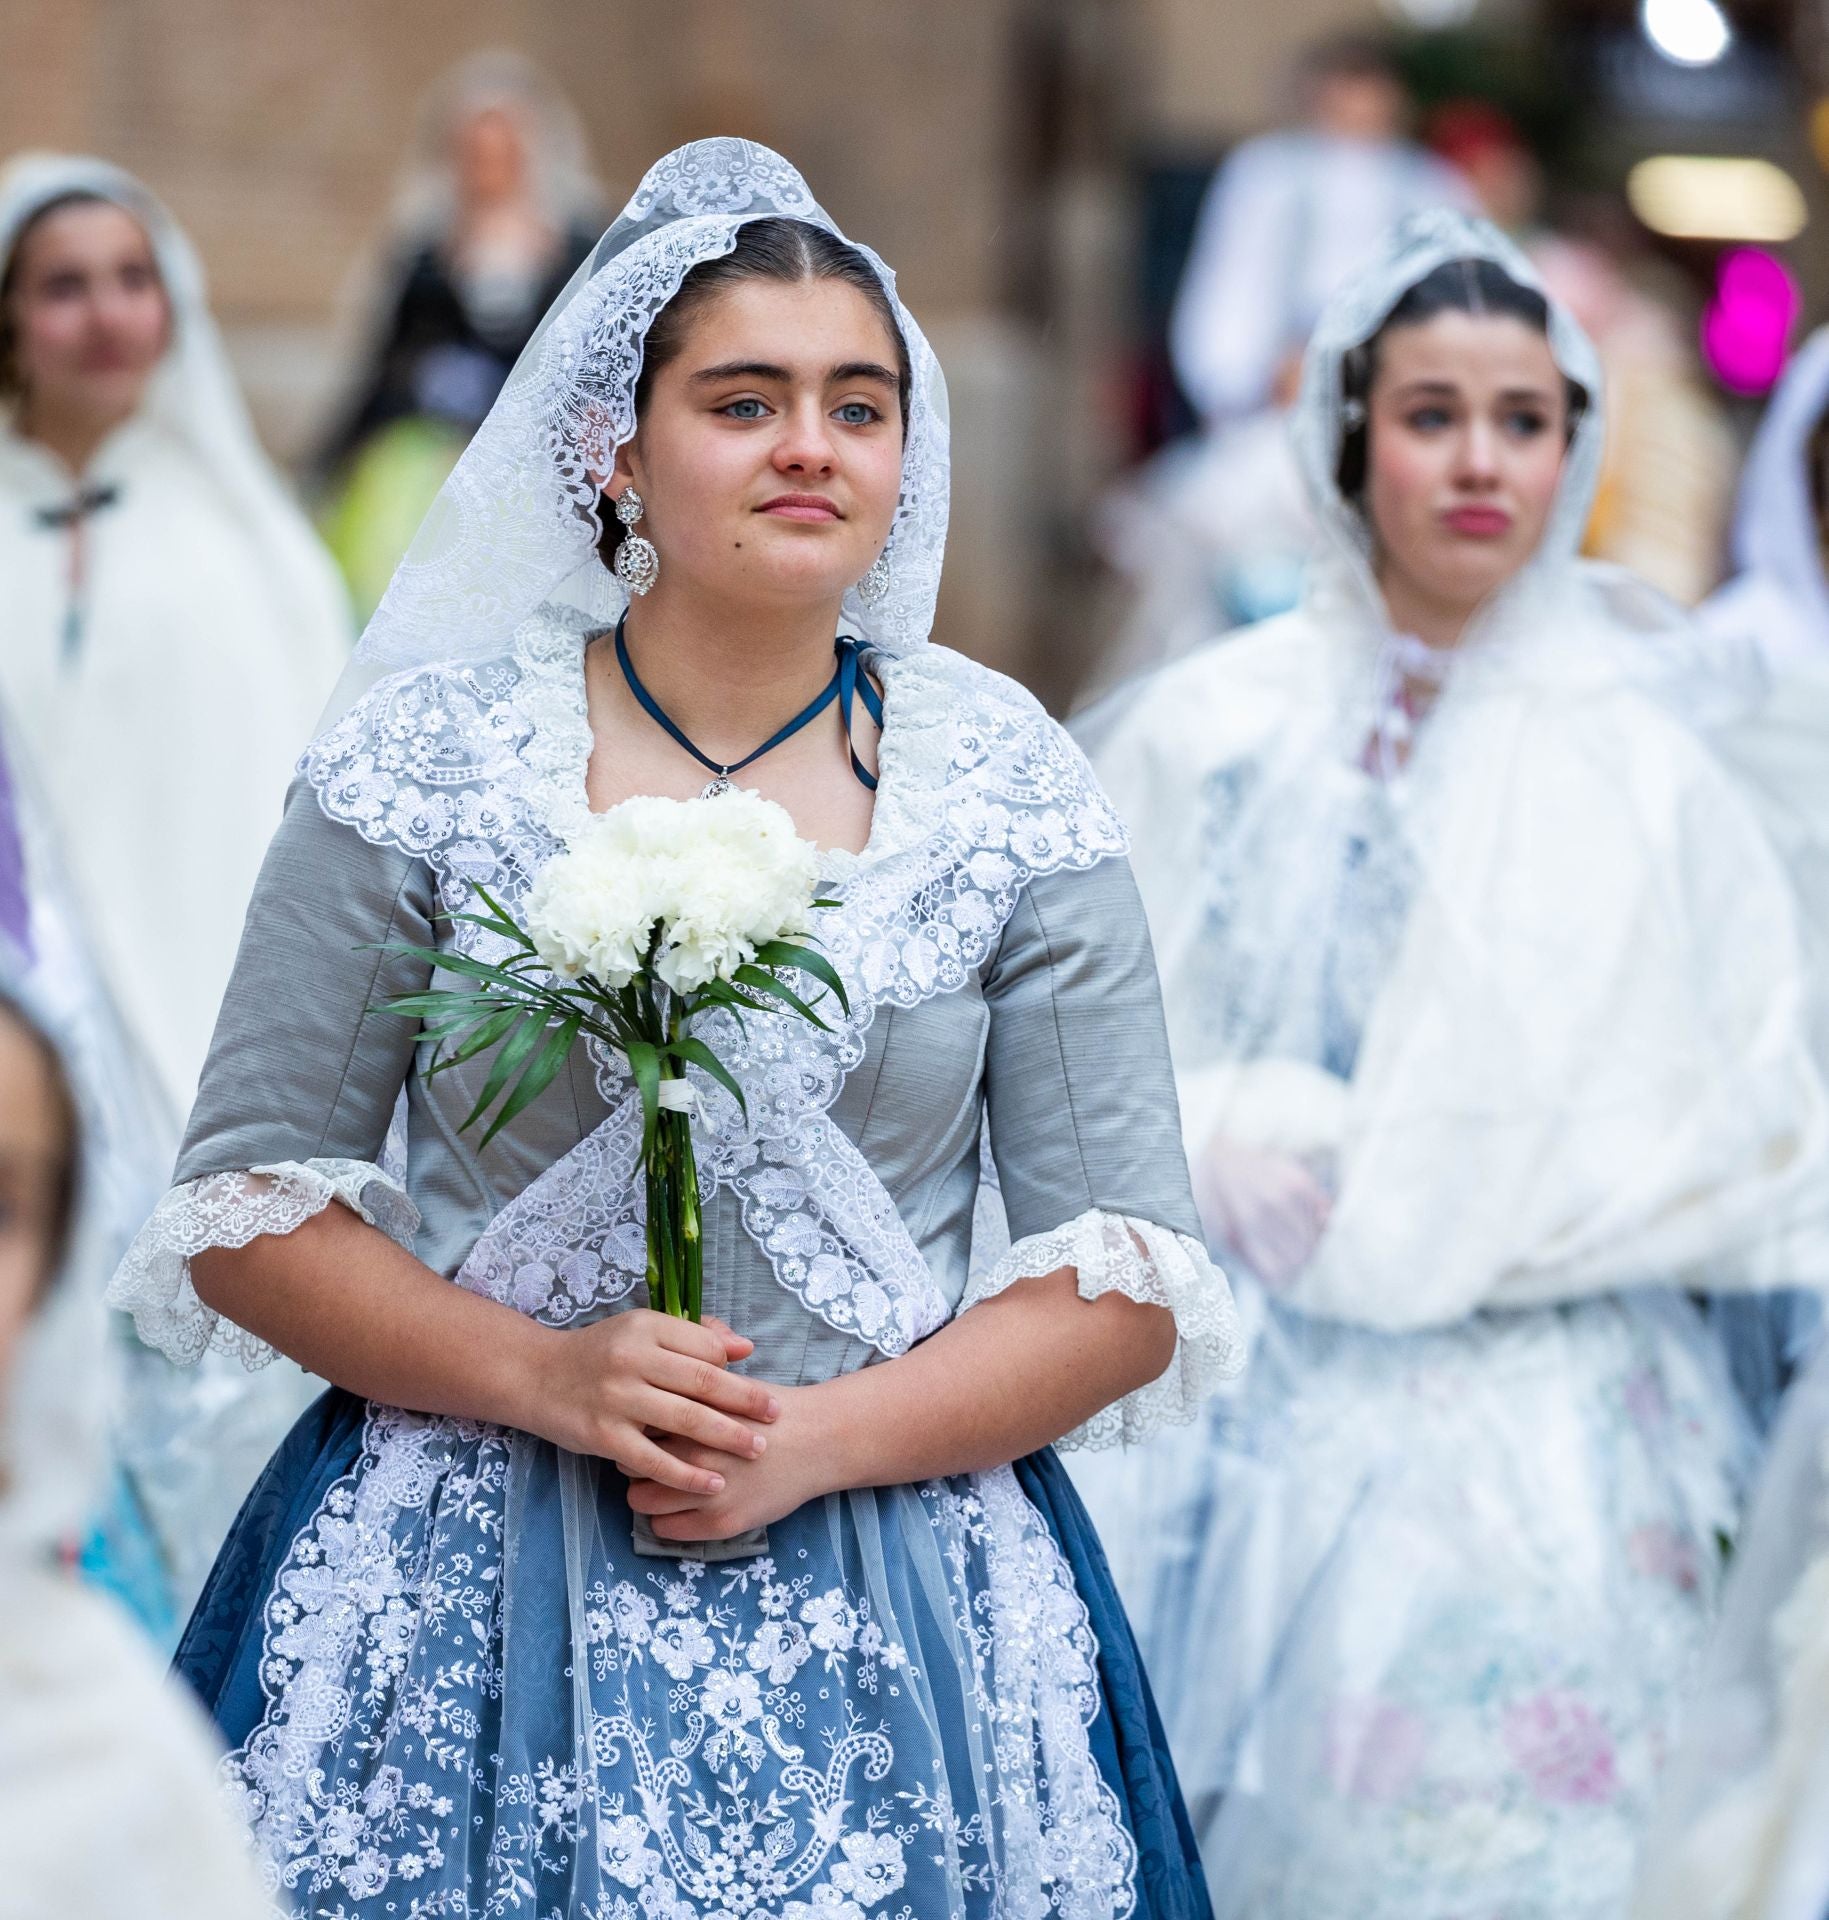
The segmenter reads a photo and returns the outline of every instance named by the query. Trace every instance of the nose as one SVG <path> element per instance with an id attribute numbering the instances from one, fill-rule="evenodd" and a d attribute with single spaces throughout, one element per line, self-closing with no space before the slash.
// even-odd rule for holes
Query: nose
<path id="1" fill-rule="evenodd" d="M 1459 440 L 1456 479 L 1463 485 L 1483 489 L 1495 486 L 1500 479 L 1499 436 L 1492 422 L 1477 417 L 1469 421 Z"/>
<path id="2" fill-rule="evenodd" d="M 822 397 L 810 395 L 796 400 L 784 413 L 782 431 L 775 444 L 772 461 L 778 471 L 809 477 L 829 475 L 837 465 L 836 445 L 825 414 Z"/>
<path id="3" fill-rule="evenodd" d="M 144 295 L 102 280 L 90 289 L 88 305 L 91 324 L 111 334 L 133 325 L 138 319 L 144 304 Z"/>

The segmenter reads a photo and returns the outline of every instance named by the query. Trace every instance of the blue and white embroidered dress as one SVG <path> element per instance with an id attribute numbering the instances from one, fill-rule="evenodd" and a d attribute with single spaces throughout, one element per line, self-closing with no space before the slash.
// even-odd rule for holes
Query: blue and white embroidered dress
<path id="1" fill-rule="evenodd" d="M 590 1920 L 934 1920 L 943 1915 L 1197 1916 L 1207 1901 L 1148 1692 L 1096 1541 L 1050 1452 L 982 1474 L 826 1496 L 771 1526 L 765 1556 L 712 1564 L 638 1557 L 621 1473 L 516 1431 L 372 1405 L 334 1391 L 299 1426 L 244 1509 L 179 1655 L 234 1747 L 227 1769 L 274 1891 L 319 1916 L 578 1915 Z M 1078 751 L 1020 688 L 861 615 L 886 707 L 873 831 L 861 856 L 833 855 L 821 939 L 850 986 L 854 1015 L 830 1033 L 761 1016 L 715 1040 L 748 1092 L 748 1115 L 704 1086 L 705 1306 L 757 1341 L 749 1371 L 796 1384 L 887 1360 L 1020 1277 L 1075 1267 L 1085 1296 L 1115 1289 L 1174 1310 L 1181 1336 L 1170 1371 L 1071 1438 L 1106 1442 L 1191 1413 L 1206 1384 L 1238 1363 L 1231 1299 L 1203 1253 L 1188 1192 L 1154 967 L 1119 828 Z M 169 1352 L 250 1344 L 196 1301 L 186 1263 L 197 1250 L 291 1229 L 337 1200 L 464 1285 L 559 1326 L 642 1303 L 637 1101 L 618 1062 L 577 1048 L 567 1073 L 486 1149 L 458 1131 L 480 1073 L 419 1076 L 410 1026 L 366 1011 L 429 976 L 385 942 L 468 947 L 487 936 L 443 917 L 482 884 L 512 908 L 587 808 L 583 648 L 613 608 L 539 605 L 498 646 L 396 672 L 312 745 L 266 866 L 173 1189 L 124 1266 L 115 1295 Z M 896 536 L 891 617 L 932 605 L 934 482 L 944 483 L 944 419 L 915 417 Z M 786 167 L 744 142 L 713 142 L 670 156 L 636 196 L 737 197 L 752 217 L 781 209 L 744 171 Z M 972 1262 L 986 1139 L 1013 1242 L 1000 1260 Z M 404 1092 L 404 1168 L 383 1146 Z M 933 392 L 931 357 L 904 314 L 919 378 Z"/>

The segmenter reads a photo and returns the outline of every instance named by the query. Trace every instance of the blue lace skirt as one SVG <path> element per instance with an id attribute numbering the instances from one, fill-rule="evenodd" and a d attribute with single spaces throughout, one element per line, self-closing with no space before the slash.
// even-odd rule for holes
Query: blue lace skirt
<path id="1" fill-rule="evenodd" d="M 220 1555 L 176 1658 L 233 1749 L 229 1770 L 275 1897 L 302 1913 L 396 1920 L 422 1915 L 559 1914 L 593 1920 L 988 1920 L 992 1914 L 1087 1920 L 1209 1920 L 1211 1908 L 1158 1715 L 1096 1534 L 1052 1451 L 989 1474 L 827 1497 L 773 1525 L 766 1557 L 711 1566 L 635 1556 L 620 1475 L 520 1434 L 378 1408 L 333 1389 L 306 1412 L 252 1491 Z"/>

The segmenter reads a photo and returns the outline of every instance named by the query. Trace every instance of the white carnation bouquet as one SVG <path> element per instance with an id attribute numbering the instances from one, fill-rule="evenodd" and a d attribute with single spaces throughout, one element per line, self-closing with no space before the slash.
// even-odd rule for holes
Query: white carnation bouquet
<path id="1" fill-rule="evenodd" d="M 598 816 L 540 871 L 528 895 L 525 929 L 480 886 L 475 889 L 485 911 L 453 915 L 496 936 L 514 951 L 500 963 L 422 947 L 399 948 L 478 983 L 470 990 L 432 989 L 388 1002 L 385 1011 L 419 1019 L 434 1045 L 428 1078 L 494 1049 L 496 1057 L 464 1127 L 476 1126 L 493 1107 L 484 1145 L 551 1085 L 580 1034 L 592 1035 L 625 1058 L 642 1100 L 649 1300 L 655 1309 L 697 1320 L 703 1303 L 700 1198 L 691 1122 L 698 1103 L 685 1069 L 696 1065 L 747 1110 L 741 1085 L 690 1027 L 706 1010 L 728 1009 L 740 1023 L 745 1013 L 784 1008 L 824 1029 L 825 1023 L 785 976 L 804 973 L 849 1008 L 839 974 L 811 942 L 813 911 L 835 903 L 817 898 L 818 854 L 782 807 L 747 790 L 732 789 L 712 799 L 633 798 Z"/>

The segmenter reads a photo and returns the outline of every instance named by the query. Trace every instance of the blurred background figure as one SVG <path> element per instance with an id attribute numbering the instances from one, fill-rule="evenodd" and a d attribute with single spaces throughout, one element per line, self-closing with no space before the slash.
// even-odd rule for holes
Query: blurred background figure
<path id="1" fill-rule="evenodd" d="M 510 51 L 488 51 L 465 60 L 434 87 L 422 107 L 412 149 L 394 197 L 393 231 L 355 394 L 318 459 L 331 489 L 322 522 L 363 619 L 370 614 L 425 511 L 543 315 L 605 225 L 601 189 L 591 173 L 582 128 L 563 94 L 532 62 Z"/>
<path id="2" fill-rule="evenodd" d="M 347 614 L 335 572 L 253 436 L 205 302 L 200 269 L 181 233 L 136 180 L 96 160 L 38 155 L 0 175 L 0 690 L 10 728 L 9 806 L 19 821 L 21 906 L 47 986 L 103 1053 L 147 1064 L 106 1163 L 162 1185 L 201 1065 L 255 875 L 298 753 L 348 652 Z M 311 1390 L 290 1365 L 253 1377 L 219 1359 L 191 1378 L 134 1345 L 114 1405 L 116 1447 L 157 1544 L 157 1567 L 134 1565 L 138 1540 L 118 1524 L 96 1550 L 99 1576 L 127 1591 L 155 1631 L 173 1631 L 255 1471 Z"/>
<path id="3" fill-rule="evenodd" d="M 1102 690 L 1137 672 L 1172 660 L 1213 637 L 1284 610 L 1296 602 L 1316 531 L 1295 463 L 1286 411 L 1293 385 L 1293 366 L 1282 370 L 1269 406 L 1175 441 L 1110 490 L 1096 512 L 1095 538 L 1106 560 L 1126 585 L 1128 605 L 1122 624 L 1094 670 L 1089 690 Z"/>
<path id="4" fill-rule="evenodd" d="M 1605 384 L 1597 352 L 1495 228 L 1440 210 L 1399 229 L 1382 262 L 1345 284 L 1313 336 L 1295 436 L 1322 541 L 1297 610 L 1188 656 L 1116 702 L 1094 764 L 1125 817 L 1160 968 L 1196 1200 L 1254 1334 L 1249 1371 L 1195 1426 L 1076 1468 L 1151 1664 L 1221 1920 L 1616 1920 L 1631 1893 L 1637 1845 L 1711 1620 L 1758 1438 L 1726 1334 L 1690 1299 L 1829 1287 L 1829 1092 L 1821 1018 L 1824 940 L 1767 799 L 1704 731 L 1748 698 L 1674 607 L 1621 570 L 1578 558 L 1602 456 Z"/>
<path id="5" fill-rule="evenodd" d="M 349 651 L 349 617 L 333 568 L 253 435 L 206 303 L 200 266 L 176 224 L 135 179 L 97 160 L 47 155 L 20 159 L 0 177 L 0 575 L 4 588 L 0 692 L 39 759 L 58 839 L 109 985 L 178 1115 L 188 1109 L 236 946 L 244 907 L 296 758 Z"/>
<path id="6" fill-rule="evenodd" d="M 104 1281 L 113 1261 L 129 1242 L 148 1196 L 157 1197 L 176 1148 L 175 1118 L 140 1048 L 113 1006 L 64 878 L 64 865 L 26 749 L 6 716 L 0 711 L 0 978 L 25 990 L 58 1025 L 66 1052 L 79 1063 L 89 1094 L 85 1198 L 92 1264 L 69 1282 L 74 1289 Z M 114 1593 L 155 1636 L 170 1641 L 178 1626 L 170 1556 L 150 1520 L 156 1504 L 147 1498 L 134 1464 L 157 1454 L 172 1435 L 163 1417 L 147 1435 L 128 1412 L 136 1366 L 169 1375 L 115 1323 L 118 1349 L 88 1388 L 87 1412 L 108 1421 L 109 1476 L 93 1488 L 90 1508 L 68 1516 L 64 1549 L 77 1553 L 93 1583 Z"/>
<path id="7" fill-rule="evenodd" d="M 1182 387 L 1209 428 L 1257 411 L 1273 403 L 1325 302 L 1341 282 L 1371 258 L 1384 234 L 1405 214 L 1440 205 L 1469 206 L 1472 198 L 1462 177 L 1409 138 L 1410 99 L 1392 52 L 1383 38 L 1353 34 L 1323 41 L 1305 52 L 1298 70 L 1298 124 L 1244 141 L 1225 159 L 1207 192 L 1174 310 L 1170 342 Z"/>
<path id="8" fill-rule="evenodd" d="M 1436 205 L 1469 206 L 1470 187 L 1456 171 L 1408 137 L 1413 105 L 1389 43 L 1368 33 L 1324 39 L 1303 53 L 1296 75 L 1299 117 L 1295 126 L 1247 139 L 1227 154 L 1207 188 L 1171 316 L 1169 339 L 1175 373 L 1201 424 L 1198 434 L 1174 443 L 1112 492 L 1100 510 L 1095 538 L 1132 593 L 1122 629 L 1094 673 L 1099 687 L 1177 656 L 1212 636 L 1293 606 L 1315 535 L 1289 441 L 1288 414 L 1308 333 L 1327 298 L 1404 214 Z"/>
<path id="9" fill-rule="evenodd" d="M 1829 1911 L 1829 1354 L 1795 1388 L 1736 1554 L 1719 1627 L 1645 1856 L 1634 1920 L 1818 1920 Z"/>
<path id="10" fill-rule="evenodd" d="M 1738 452 L 1722 398 L 1709 387 L 1693 338 L 1685 338 L 1682 309 L 1667 290 L 1668 276 L 1650 270 L 1638 243 L 1608 215 L 1609 241 L 1540 233 L 1530 251 L 1546 283 L 1594 339 L 1607 374 L 1610 405 L 1608 441 L 1584 549 L 1589 555 L 1628 567 L 1685 607 L 1696 606 L 1721 579 Z"/>
<path id="11" fill-rule="evenodd" d="M 100 1293 L 117 1241 L 109 1194 L 114 1137 L 97 1110 L 120 1110 L 121 1096 L 105 1084 L 126 1065 L 66 1033 L 55 1015 L 22 999 L 12 957 L 0 965 L 0 1483 L 0 1915 L 99 1920 L 129 1912 L 162 1920 L 250 1920 L 267 1908 L 216 1785 L 213 1742 L 192 1700 L 167 1678 L 159 1656 L 114 1604 L 75 1578 L 70 1546 L 106 1493 L 110 1352 Z"/>
<path id="12" fill-rule="evenodd" d="M 1542 217 L 1544 175 L 1542 166 L 1513 117 L 1495 103 L 1475 97 L 1450 101 L 1429 114 L 1425 129 L 1427 145 L 1464 182 L 1474 204 L 1485 217 L 1528 251 L 1537 234 Z"/>
<path id="13" fill-rule="evenodd" d="M 1760 425 L 1741 475 L 1733 528 L 1733 577 L 1703 608 L 1704 623 L 1724 636 L 1758 650 L 1778 669 L 1808 664 L 1829 672 L 1829 577 L 1824 566 L 1829 547 L 1829 329 L 1818 329 L 1792 359 Z"/>

